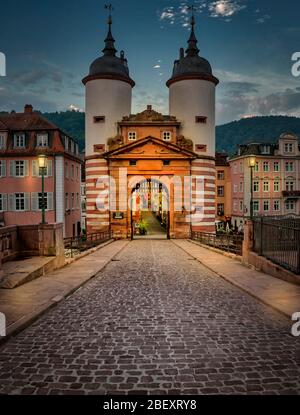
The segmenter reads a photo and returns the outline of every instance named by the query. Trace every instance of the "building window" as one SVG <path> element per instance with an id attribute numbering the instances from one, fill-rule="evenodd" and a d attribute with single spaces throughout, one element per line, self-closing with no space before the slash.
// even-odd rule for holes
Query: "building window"
<path id="1" fill-rule="evenodd" d="M 234 193 L 237 193 L 238 191 L 238 185 L 236 184 L 234 184 Z"/>
<path id="2" fill-rule="evenodd" d="M 254 169 L 255 172 L 259 172 L 259 162 L 256 162 Z"/>
<path id="3" fill-rule="evenodd" d="M 234 162 L 233 169 L 234 174 L 237 174 L 238 170 L 237 172 L 237 164 L 235 163 Z"/>
<path id="4" fill-rule="evenodd" d="M 235 199 L 233 205 L 233 209 L 236 213 L 238 210 L 238 201 L 236 200 Z"/>
<path id="5" fill-rule="evenodd" d="M 65 195 L 65 210 L 69 210 L 69 195 L 67 192 Z"/>
<path id="6" fill-rule="evenodd" d="M 280 211 L 280 201 L 279 200 L 275 200 L 274 203 L 274 211 L 276 212 Z"/>
<path id="7" fill-rule="evenodd" d="M 267 200 L 266 199 L 263 203 L 263 208 L 264 212 L 268 212 L 270 209 L 270 202 Z"/>
<path id="8" fill-rule="evenodd" d="M 0 160 L 0 177 L 6 177 L 6 161 L 4 160 Z"/>
<path id="9" fill-rule="evenodd" d="M 38 134 L 37 137 L 37 147 L 42 148 L 47 148 L 49 144 L 48 141 L 48 134 Z"/>
<path id="10" fill-rule="evenodd" d="M 223 180 L 225 179 L 225 171 L 219 171 L 218 170 L 217 175 L 218 180 L 222 181 Z"/>
<path id="11" fill-rule="evenodd" d="M 244 205 L 243 201 L 240 201 L 240 212 L 243 212 L 244 210 Z"/>
<path id="12" fill-rule="evenodd" d="M 240 182 L 239 191 L 241 194 L 243 192 L 244 186 L 243 182 Z"/>
<path id="13" fill-rule="evenodd" d="M 196 116 L 195 118 L 195 122 L 197 123 L 206 124 L 207 122 L 207 117 L 205 116 Z"/>
<path id="14" fill-rule="evenodd" d="M 275 172 L 279 172 L 280 170 L 280 166 L 279 162 L 274 162 L 274 170 Z"/>
<path id="15" fill-rule="evenodd" d="M 217 205 L 217 215 L 220 216 L 224 216 L 224 212 L 225 208 L 224 204 L 221 203 Z"/>
<path id="16" fill-rule="evenodd" d="M 15 210 L 18 211 L 25 211 L 25 194 L 23 193 L 16 193 L 15 196 Z"/>
<path id="17" fill-rule="evenodd" d="M 2 150 L 6 148 L 6 135 L 2 134 L 0 134 L 0 150 Z"/>
<path id="18" fill-rule="evenodd" d="M 165 131 L 162 133 L 162 137 L 164 141 L 170 141 L 172 136 L 172 133 L 169 131 Z"/>
<path id="19" fill-rule="evenodd" d="M 65 150 L 68 151 L 69 147 L 69 139 L 66 135 L 64 138 L 65 146 Z"/>
<path id="20" fill-rule="evenodd" d="M 284 148 L 285 153 L 293 153 L 294 151 L 294 147 L 292 143 L 285 143 Z"/>
<path id="21" fill-rule="evenodd" d="M 257 213 L 257 211 L 258 213 L 260 209 L 260 205 L 259 201 L 253 201 L 253 211 Z"/>
<path id="22" fill-rule="evenodd" d="M 128 140 L 131 141 L 135 141 L 137 138 L 137 133 L 135 131 L 132 131 L 128 132 Z"/>
<path id="23" fill-rule="evenodd" d="M 269 162 L 264 162 L 263 165 L 263 171 L 265 172 L 269 172 Z"/>
<path id="24" fill-rule="evenodd" d="M 105 116 L 94 116 L 94 123 L 105 123 Z"/>
<path id="25" fill-rule="evenodd" d="M 280 182 L 278 181 L 274 181 L 274 192 L 280 192 Z"/>
<path id="26" fill-rule="evenodd" d="M 269 182 L 267 181 L 266 180 L 263 184 L 263 191 L 265 192 L 269 192 L 270 188 L 269 190 Z"/>
<path id="27" fill-rule="evenodd" d="M 71 178 L 74 179 L 75 177 L 75 168 L 73 164 L 71 166 Z"/>
<path id="28" fill-rule="evenodd" d="M 217 191 L 218 197 L 224 197 L 225 191 L 224 186 L 218 186 Z"/>
<path id="29" fill-rule="evenodd" d="M 38 209 L 41 210 L 43 209 L 43 204 L 42 193 L 38 193 Z M 44 209 L 47 210 L 48 208 L 48 195 L 49 194 L 45 193 L 45 198 L 44 196 L 45 202 Z"/>
<path id="30" fill-rule="evenodd" d="M 23 133 L 21 134 L 15 134 L 14 137 L 14 148 L 25 148 L 25 134 Z"/>
<path id="31" fill-rule="evenodd" d="M 294 181 L 287 181 L 286 184 L 286 191 L 294 191 Z"/>
<path id="32" fill-rule="evenodd" d="M 75 206 L 75 195 L 73 192 L 71 195 L 71 209 L 73 210 Z"/>
<path id="33" fill-rule="evenodd" d="M 286 162 L 286 172 L 293 172 L 294 170 L 294 163 L 292 162 Z"/>
<path id="34" fill-rule="evenodd" d="M 7 195 L 5 194 L 0 194 L 0 212 L 3 212 L 7 210 Z"/>
<path id="35" fill-rule="evenodd" d="M 76 195 L 76 208 L 79 209 L 80 205 L 79 194 L 78 192 Z"/>
<path id="36" fill-rule="evenodd" d="M 260 187 L 259 185 L 259 181 L 254 181 L 253 186 L 253 191 L 255 192 L 259 192 L 259 187 Z"/>
<path id="37" fill-rule="evenodd" d="M 295 201 L 293 200 L 287 200 L 285 203 L 286 210 L 289 211 L 294 211 L 295 207 Z"/>
<path id="38" fill-rule="evenodd" d="M 163 163 L 164 166 L 169 166 L 170 164 L 170 160 L 164 160 Z"/>
<path id="39" fill-rule="evenodd" d="M 76 170 L 76 177 L 78 181 L 79 178 L 79 168 L 77 165 Z"/>

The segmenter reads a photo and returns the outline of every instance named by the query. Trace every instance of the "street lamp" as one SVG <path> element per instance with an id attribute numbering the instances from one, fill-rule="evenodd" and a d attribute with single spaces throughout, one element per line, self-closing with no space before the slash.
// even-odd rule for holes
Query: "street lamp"
<path id="1" fill-rule="evenodd" d="M 46 223 L 45 208 L 45 175 L 47 167 L 47 156 L 43 155 L 39 155 L 38 158 L 38 162 L 39 168 L 41 172 L 42 176 L 42 225 L 45 225 Z"/>
<path id="2" fill-rule="evenodd" d="M 256 166 L 256 157 L 254 156 L 250 156 L 249 161 L 249 166 L 251 171 L 250 182 L 251 193 L 250 206 L 250 217 L 252 221 L 253 219 L 254 214 L 253 203 L 253 173 L 254 169 Z"/>

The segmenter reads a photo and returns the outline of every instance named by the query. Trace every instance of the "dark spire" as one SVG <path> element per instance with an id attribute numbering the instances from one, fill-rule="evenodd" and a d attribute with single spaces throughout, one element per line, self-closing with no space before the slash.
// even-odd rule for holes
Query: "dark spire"
<path id="1" fill-rule="evenodd" d="M 197 45 L 198 42 L 194 31 L 195 23 L 194 8 L 193 5 L 190 9 L 192 10 L 191 25 L 191 32 L 190 37 L 188 41 L 188 47 L 186 51 L 187 56 L 191 57 L 196 56 L 198 56 L 199 52 Z"/>
<path id="2" fill-rule="evenodd" d="M 104 55 L 107 56 L 115 56 L 115 55 L 117 51 L 115 48 L 114 43 L 115 45 L 115 39 L 113 38 L 111 29 L 112 23 L 112 17 L 111 13 L 113 9 L 112 5 L 110 4 L 111 5 L 106 5 L 105 8 L 109 10 L 109 14 L 108 23 L 109 27 L 107 36 L 105 40 L 105 47 L 103 50 Z"/>

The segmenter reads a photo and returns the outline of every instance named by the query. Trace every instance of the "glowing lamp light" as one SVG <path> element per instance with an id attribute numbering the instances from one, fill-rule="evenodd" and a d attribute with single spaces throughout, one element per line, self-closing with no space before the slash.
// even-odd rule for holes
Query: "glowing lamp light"
<path id="1" fill-rule="evenodd" d="M 46 168 L 47 164 L 47 157 L 44 155 L 40 155 L 39 154 L 38 159 L 39 168 L 43 168 L 42 169 Z"/>
<path id="2" fill-rule="evenodd" d="M 256 166 L 256 158 L 255 156 L 251 156 L 249 160 L 249 165 L 252 169 L 253 168 Z"/>

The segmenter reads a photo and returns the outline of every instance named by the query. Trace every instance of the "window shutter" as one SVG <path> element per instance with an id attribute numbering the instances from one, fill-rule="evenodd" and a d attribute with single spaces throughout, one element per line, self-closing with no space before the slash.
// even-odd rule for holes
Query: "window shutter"
<path id="1" fill-rule="evenodd" d="M 9 204 L 8 209 L 10 211 L 15 211 L 15 195 L 13 194 L 9 194 L 9 198 L 8 200 Z"/>
<path id="2" fill-rule="evenodd" d="M 2 165 L 2 177 L 6 177 L 6 160 L 3 160 Z"/>
<path id="3" fill-rule="evenodd" d="M 13 177 L 15 176 L 15 163 L 14 161 L 10 161 L 10 176 Z"/>
<path id="4" fill-rule="evenodd" d="M 2 194 L 2 199 L 3 211 L 7 211 L 7 194 Z"/>
<path id="5" fill-rule="evenodd" d="M 32 162 L 32 176 L 34 177 L 38 177 L 38 167 L 37 162 L 38 161 L 34 160 Z"/>
<path id="6" fill-rule="evenodd" d="M 30 211 L 30 193 L 24 193 L 25 203 L 25 208 L 24 210 L 26 211 Z"/>
<path id="7" fill-rule="evenodd" d="M 29 175 L 29 161 L 27 160 L 24 161 L 25 171 L 25 177 L 28 177 Z"/>
<path id="8" fill-rule="evenodd" d="M 47 210 L 51 211 L 52 209 L 53 211 L 53 193 L 51 192 L 49 193 L 47 193 Z"/>
<path id="9" fill-rule="evenodd" d="M 48 160 L 47 165 L 47 175 L 48 177 L 52 177 L 53 175 L 53 164 L 52 160 Z"/>
<path id="10" fill-rule="evenodd" d="M 31 205 L 32 211 L 38 211 L 38 193 L 32 193 L 31 196 Z"/>
<path id="11" fill-rule="evenodd" d="M 17 137 L 18 136 L 14 135 L 14 148 L 16 148 L 17 144 Z"/>

